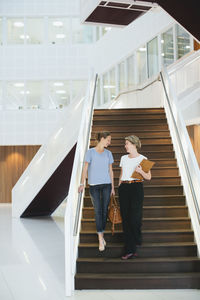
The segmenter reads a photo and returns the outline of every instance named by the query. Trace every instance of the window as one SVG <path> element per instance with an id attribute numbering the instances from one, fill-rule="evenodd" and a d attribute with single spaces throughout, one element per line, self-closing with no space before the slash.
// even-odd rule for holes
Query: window
<path id="1" fill-rule="evenodd" d="M 182 27 L 177 24 L 176 25 L 176 32 L 177 50 L 177 56 L 178 60 L 180 58 L 191 51 L 190 40 L 190 36 Z"/>
<path id="2" fill-rule="evenodd" d="M 24 29 L 25 23 L 23 18 L 8 18 L 7 21 L 7 43 L 10 44 L 24 44 L 25 39 L 28 39 L 28 37 L 29 36 L 25 35 Z"/>
<path id="3" fill-rule="evenodd" d="M 155 75 L 159 72 L 158 59 L 158 44 L 157 37 L 156 37 L 147 44 L 148 62 L 148 76 L 149 78 Z"/>
<path id="4" fill-rule="evenodd" d="M 166 32 L 162 34 L 161 39 L 161 46 L 162 58 L 163 64 L 167 66 L 174 62 L 174 53 L 173 36 L 173 27 Z"/>
<path id="5" fill-rule="evenodd" d="M 93 27 L 88 25 L 82 25 L 79 18 L 72 18 L 72 42 L 75 43 L 92 43 L 93 41 Z"/>
<path id="6" fill-rule="evenodd" d="M 0 17 L 0 43 L 2 46 L 2 19 Z"/>
<path id="7" fill-rule="evenodd" d="M 71 89 L 70 80 L 57 80 L 53 81 L 49 81 L 48 83 L 49 99 L 49 108 L 61 108 L 68 105 L 70 102 Z"/>
<path id="8" fill-rule="evenodd" d="M 137 59 L 137 63 L 138 79 L 138 84 L 142 84 L 147 78 L 147 63 L 146 52 L 147 50 L 145 45 L 144 45 L 138 49 L 136 54 Z"/>
<path id="9" fill-rule="evenodd" d="M 134 67 L 134 55 L 133 55 L 127 58 L 127 67 L 128 79 L 127 77 L 128 81 L 128 88 L 133 88 L 135 85 Z"/>
<path id="10" fill-rule="evenodd" d="M 70 19 L 68 18 L 49 18 L 48 21 L 48 39 L 50 44 L 65 44 L 65 43 L 70 41 Z"/>
<path id="11" fill-rule="evenodd" d="M 109 73 L 110 77 L 110 95 L 112 101 L 116 96 L 116 87 L 115 72 L 115 68 L 112 69 L 112 71 L 111 69 Z"/>
<path id="12" fill-rule="evenodd" d="M 73 80 L 72 83 L 72 102 L 78 95 L 79 97 L 80 93 L 85 93 L 84 91 L 86 90 L 87 82 L 88 81 L 82 80 Z"/>
<path id="13" fill-rule="evenodd" d="M 2 83 L 0 80 L 0 111 L 3 107 L 3 97 L 2 93 L 3 93 L 2 87 Z"/>
<path id="14" fill-rule="evenodd" d="M 44 38 L 44 23 L 42 18 L 27 18 L 26 21 L 26 25 L 25 32 L 26 30 L 27 39 L 26 40 L 27 44 L 40 44 L 43 42 Z"/>
<path id="15" fill-rule="evenodd" d="M 29 108 L 33 109 L 44 108 L 43 101 L 43 82 L 41 81 L 27 81 L 25 85 L 24 93 L 25 95 L 26 108 L 31 109 Z"/>
<path id="16" fill-rule="evenodd" d="M 110 89 L 109 84 L 109 82 L 108 73 L 107 73 L 103 75 L 103 95 L 104 103 L 108 102 L 110 100 L 109 97 L 109 87 Z"/>
<path id="17" fill-rule="evenodd" d="M 122 90 L 124 90 L 125 86 L 125 63 L 124 61 L 122 62 L 118 65 L 119 79 L 119 88 L 120 92 Z"/>

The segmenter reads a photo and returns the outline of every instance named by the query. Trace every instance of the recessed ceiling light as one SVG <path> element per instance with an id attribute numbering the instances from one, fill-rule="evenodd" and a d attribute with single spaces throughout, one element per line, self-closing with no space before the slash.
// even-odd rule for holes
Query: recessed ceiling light
<path id="1" fill-rule="evenodd" d="M 190 49 L 191 47 L 188 45 L 185 46 L 186 49 Z"/>
<path id="2" fill-rule="evenodd" d="M 113 85 L 105 85 L 102 87 L 107 88 L 115 88 L 115 86 Z"/>
<path id="3" fill-rule="evenodd" d="M 24 83 L 22 83 L 18 82 L 20 83 L 15 83 L 14 86 L 17 87 L 24 87 Z"/>
<path id="4" fill-rule="evenodd" d="M 17 27 L 21 27 L 19 28 L 24 27 L 24 23 L 19 21 L 15 22 L 14 21 L 14 26 Z"/>
<path id="5" fill-rule="evenodd" d="M 161 41 L 162 45 L 164 42 L 163 38 Z"/>
<path id="6" fill-rule="evenodd" d="M 65 94 L 67 92 L 64 90 L 57 90 L 56 93 L 59 94 Z"/>
<path id="7" fill-rule="evenodd" d="M 106 32 L 107 31 L 110 31 L 111 29 L 111 27 L 105 27 Z"/>
<path id="8" fill-rule="evenodd" d="M 62 27 L 63 26 L 63 22 L 59 21 L 55 21 L 54 20 L 53 25 L 57 27 Z"/>
<path id="9" fill-rule="evenodd" d="M 67 36 L 64 34 L 56 34 L 56 38 L 61 39 L 65 38 Z"/>
<path id="10" fill-rule="evenodd" d="M 65 83 L 59 82 L 54 82 L 54 86 L 63 86 L 64 84 Z"/>

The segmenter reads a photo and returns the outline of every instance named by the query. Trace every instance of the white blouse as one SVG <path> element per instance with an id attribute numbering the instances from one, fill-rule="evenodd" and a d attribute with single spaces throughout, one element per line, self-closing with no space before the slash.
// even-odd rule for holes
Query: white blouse
<path id="1" fill-rule="evenodd" d="M 138 157 L 133 158 L 129 158 L 128 155 L 126 155 L 122 156 L 120 162 L 120 166 L 122 169 L 122 175 L 121 180 L 124 181 L 130 181 L 135 179 L 130 177 L 136 168 L 141 162 L 143 159 L 147 159 L 148 158 L 140 154 Z"/>

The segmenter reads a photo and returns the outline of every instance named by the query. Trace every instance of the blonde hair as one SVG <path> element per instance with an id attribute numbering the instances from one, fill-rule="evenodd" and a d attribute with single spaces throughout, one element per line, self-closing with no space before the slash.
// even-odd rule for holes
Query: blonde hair
<path id="1" fill-rule="evenodd" d="M 132 144 L 136 146 L 136 147 L 138 151 L 141 147 L 141 143 L 140 139 L 136 136 L 135 135 L 132 135 L 125 137 L 125 140 L 127 140 L 132 143 Z"/>

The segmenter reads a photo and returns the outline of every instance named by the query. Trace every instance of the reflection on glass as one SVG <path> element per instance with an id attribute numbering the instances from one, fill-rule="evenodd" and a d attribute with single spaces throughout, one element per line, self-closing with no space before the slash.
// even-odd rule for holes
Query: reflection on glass
<path id="1" fill-rule="evenodd" d="M 133 55 L 128 58 L 127 59 L 127 64 L 128 80 L 128 88 L 133 88 L 135 85 L 134 67 L 134 55 Z"/>
<path id="2" fill-rule="evenodd" d="M 7 21 L 7 43 L 10 44 L 24 44 L 25 39 L 29 39 L 29 36 L 27 35 L 25 35 L 24 26 L 24 19 L 22 18 L 8 18 Z"/>
<path id="3" fill-rule="evenodd" d="M 161 39 L 161 48 L 163 64 L 167 66 L 174 62 L 174 54 L 173 37 L 173 27 L 166 32 L 162 34 Z"/>
<path id="4" fill-rule="evenodd" d="M 119 81 L 119 90 L 122 91 L 125 87 L 125 63 L 124 61 L 122 62 L 118 65 Z"/>
<path id="5" fill-rule="evenodd" d="M 70 80 L 56 80 L 54 81 L 50 81 L 48 82 L 49 100 L 49 107 L 50 109 L 61 108 L 68 105 L 70 102 L 71 87 Z"/>
<path id="6" fill-rule="evenodd" d="M 2 19 L 0 17 L 0 43 L 2 46 Z"/>
<path id="7" fill-rule="evenodd" d="M 29 38 L 27 39 L 27 43 L 30 44 L 41 44 L 43 40 L 44 36 L 44 26 L 43 19 L 41 18 L 27 18 L 26 23 L 27 26 L 26 30 L 26 34 Z"/>
<path id="8" fill-rule="evenodd" d="M 24 90 L 24 92 L 26 100 L 26 108 L 29 109 L 34 109 L 43 108 L 43 87 L 43 82 L 39 81 L 27 81 Z"/>
<path id="9" fill-rule="evenodd" d="M 72 102 L 75 98 L 75 97 L 79 96 L 79 95 L 82 91 L 86 90 L 87 85 L 87 81 L 83 80 L 73 80 L 72 83 Z"/>
<path id="10" fill-rule="evenodd" d="M 137 50 L 136 56 L 137 60 L 138 77 L 138 84 L 140 84 L 144 82 L 147 78 L 147 63 L 146 52 L 147 50 L 145 45 L 141 47 Z"/>
<path id="11" fill-rule="evenodd" d="M 82 25 L 80 22 L 80 18 L 72 18 L 72 42 L 75 43 L 92 43 L 93 41 L 93 27 L 88 25 Z"/>
<path id="12" fill-rule="evenodd" d="M 48 39 L 51 44 L 64 44 L 70 40 L 70 19 L 68 18 L 49 18 L 48 21 Z"/>
<path id="13" fill-rule="evenodd" d="M 109 82 L 108 73 L 107 73 L 103 75 L 103 102 L 105 103 L 109 101 L 109 87 L 110 89 Z"/>
<path id="14" fill-rule="evenodd" d="M 5 94 L 4 105 L 5 109 L 22 109 L 26 108 L 25 95 L 26 97 L 25 88 L 25 83 L 23 82 L 8 81 L 5 86 Z"/>
<path id="15" fill-rule="evenodd" d="M 110 74 L 110 95 L 112 101 L 116 96 L 116 87 L 115 72 L 115 68 L 114 68 L 109 72 Z"/>
<path id="16" fill-rule="evenodd" d="M 180 58 L 191 51 L 190 40 L 190 36 L 182 27 L 177 24 L 176 25 L 176 29 L 177 47 L 177 56 L 178 60 Z"/>
<path id="17" fill-rule="evenodd" d="M 158 59 L 158 48 L 157 37 L 155 38 L 149 42 L 148 42 L 147 46 L 148 64 L 148 77 L 151 77 L 155 75 L 159 72 Z"/>
<path id="18" fill-rule="evenodd" d="M 97 89 L 96 98 L 97 96 L 96 100 L 97 106 L 100 106 L 101 104 L 101 89 L 100 78 L 98 78 L 97 83 Z"/>

